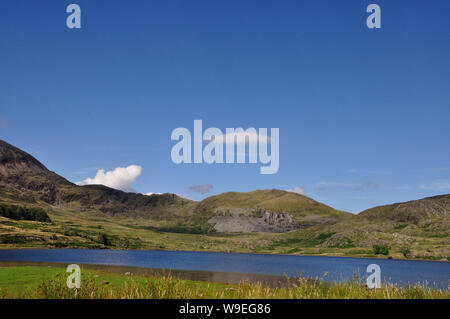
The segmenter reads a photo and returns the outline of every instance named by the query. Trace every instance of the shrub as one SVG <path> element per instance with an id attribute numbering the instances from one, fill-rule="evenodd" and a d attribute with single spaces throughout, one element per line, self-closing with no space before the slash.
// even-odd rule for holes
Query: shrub
<path id="1" fill-rule="evenodd" d="M 411 252 L 410 248 L 405 246 L 406 247 L 402 247 L 400 250 L 400 251 L 403 255 L 403 256 L 407 258 L 411 256 Z"/>
<path id="2" fill-rule="evenodd" d="M 99 236 L 99 242 L 105 246 L 110 246 L 111 244 L 111 242 L 107 234 L 103 233 L 102 232 Z"/>
<path id="3" fill-rule="evenodd" d="M 27 242 L 27 238 L 23 236 L 17 235 L 0 235 L 0 243 L 5 244 L 26 244 Z"/>
<path id="4" fill-rule="evenodd" d="M 388 255 L 389 253 L 389 246 L 385 245 L 373 245 L 373 250 L 376 255 Z"/>

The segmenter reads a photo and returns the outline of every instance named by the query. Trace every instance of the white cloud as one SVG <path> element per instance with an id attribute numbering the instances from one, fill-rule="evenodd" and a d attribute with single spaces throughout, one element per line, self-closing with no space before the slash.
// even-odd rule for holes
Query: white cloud
<path id="1" fill-rule="evenodd" d="M 304 195 L 306 194 L 306 189 L 302 187 L 295 186 L 293 189 L 289 189 L 286 191 L 295 193 L 299 194 Z"/>
<path id="2" fill-rule="evenodd" d="M 187 195 L 177 193 L 176 195 L 182 198 L 189 200 L 195 201 L 195 199 L 194 199 L 189 196 L 185 196 Z"/>
<path id="3" fill-rule="evenodd" d="M 420 188 L 425 190 L 429 190 L 442 191 L 450 190 L 450 181 L 444 180 L 440 180 L 442 181 L 437 181 L 433 182 L 430 184 L 424 184 L 420 185 Z"/>
<path id="4" fill-rule="evenodd" d="M 75 184 L 79 185 L 87 185 L 98 184 L 125 191 L 134 191 L 131 187 L 141 173 L 142 171 L 142 167 L 137 165 L 131 165 L 127 167 L 118 167 L 111 171 L 106 172 L 102 169 L 98 170 L 96 176 L 93 178 L 88 178 Z"/>
<path id="5" fill-rule="evenodd" d="M 162 195 L 162 193 L 158 192 L 151 192 L 143 194 L 149 196 L 154 195 Z"/>

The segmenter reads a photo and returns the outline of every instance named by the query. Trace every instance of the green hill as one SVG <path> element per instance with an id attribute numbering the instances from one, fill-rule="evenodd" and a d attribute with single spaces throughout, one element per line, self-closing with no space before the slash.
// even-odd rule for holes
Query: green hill
<path id="1" fill-rule="evenodd" d="M 372 220 L 382 220 L 384 221 L 389 220 L 395 222 L 414 223 L 425 222 L 437 219 L 449 220 L 450 214 L 450 194 L 442 195 L 400 203 L 375 207 L 364 211 L 359 214 L 359 216 Z"/>
<path id="2" fill-rule="evenodd" d="M 315 201 L 303 195 L 295 193 L 273 189 L 270 190 L 260 190 L 244 193 L 230 192 L 210 197 L 200 202 L 194 209 L 192 219 L 200 222 L 212 224 L 215 230 L 221 232 L 284 232 L 299 228 L 322 224 L 333 224 L 354 215 L 344 212 L 338 211 L 330 207 Z"/>

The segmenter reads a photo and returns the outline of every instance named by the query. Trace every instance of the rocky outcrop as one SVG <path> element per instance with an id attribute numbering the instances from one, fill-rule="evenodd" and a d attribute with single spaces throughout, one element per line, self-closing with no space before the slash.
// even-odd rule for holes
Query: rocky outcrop
<path id="1" fill-rule="evenodd" d="M 298 228 L 298 224 L 289 213 L 283 212 L 278 213 L 274 212 L 260 210 L 228 208 L 223 208 L 218 210 L 217 214 L 208 220 L 208 223 L 214 224 L 215 231 L 220 232 L 268 232 L 275 233 L 291 231 Z"/>

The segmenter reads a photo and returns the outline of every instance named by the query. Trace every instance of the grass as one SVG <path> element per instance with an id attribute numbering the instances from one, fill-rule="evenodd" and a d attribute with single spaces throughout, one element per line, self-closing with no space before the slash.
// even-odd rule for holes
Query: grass
<path id="1" fill-rule="evenodd" d="M 350 298 L 355 299 L 450 299 L 450 294 L 448 290 L 436 290 L 417 285 L 405 287 L 399 287 L 392 285 L 386 285 L 378 289 L 368 289 L 356 280 L 335 284 L 329 284 L 320 279 L 312 280 L 301 278 L 292 279 L 289 286 L 285 288 L 269 288 L 257 283 L 253 284 L 246 282 L 239 284 L 226 284 L 184 280 L 174 278 L 170 276 L 160 277 L 152 277 L 133 275 L 122 275 L 93 270 L 82 270 L 82 287 L 78 289 L 68 289 L 66 285 L 66 279 L 68 275 L 63 268 L 35 266 L 14 266 L 12 267 L 0 267 L 0 298 L 65 299 L 79 298 L 84 299 L 199 299 L 207 298 L 212 299 L 346 299 Z"/>

